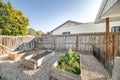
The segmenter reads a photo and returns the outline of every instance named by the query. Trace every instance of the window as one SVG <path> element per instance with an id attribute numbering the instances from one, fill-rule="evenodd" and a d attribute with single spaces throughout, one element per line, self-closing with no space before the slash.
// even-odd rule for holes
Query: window
<path id="1" fill-rule="evenodd" d="M 120 26 L 116 26 L 111 28 L 111 32 L 120 32 Z"/>
<path id="2" fill-rule="evenodd" d="M 64 32 L 61 34 L 65 35 L 69 35 L 71 33 L 69 32 Z"/>

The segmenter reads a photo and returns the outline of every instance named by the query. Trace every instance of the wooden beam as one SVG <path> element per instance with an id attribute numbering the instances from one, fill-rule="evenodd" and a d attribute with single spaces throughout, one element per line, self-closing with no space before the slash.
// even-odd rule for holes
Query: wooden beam
<path id="1" fill-rule="evenodd" d="M 54 50 L 56 50 L 56 40 L 54 35 Z"/>
<path id="2" fill-rule="evenodd" d="M 114 32 L 113 37 L 113 41 L 112 50 L 113 56 L 114 58 L 117 54 L 117 34 L 118 33 Z"/>
<path id="3" fill-rule="evenodd" d="M 0 47 L 2 47 L 12 52 L 15 51 L 13 50 L 8 47 L 1 44 L 0 43 Z"/>
<path id="4" fill-rule="evenodd" d="M 109 42 L 110 44 L 110 40 L 109 36 L 110 38 L 109 27 L 109 18 L 106 18 L 106 61 L 110 62 L 109 61 L 110 57 L 110 47 Z"/>
<path id="5" fill-rule="evenodd" d="M 78 51 L 79 41 L 78 43 L 79 39 L 78 41 L 79 37 L 77 33 L 76 36 L 76 51 Z"/>

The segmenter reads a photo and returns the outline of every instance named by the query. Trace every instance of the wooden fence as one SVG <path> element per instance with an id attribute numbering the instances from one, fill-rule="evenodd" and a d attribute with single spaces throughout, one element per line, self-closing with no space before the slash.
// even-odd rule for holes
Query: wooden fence
<path id="1" fill-rule="evenodd" d="M 0 36 L 0 53 L 7 53 L 5 52 L 4 52 L 6 48 L 6 47 L 12 51 L 22 50 L 21 51 L 29 50 L 36 47 L 37 48 L 44 48 L 58 50 L 69 50 L 67 49 L 72 48 L 74 50 L 87 53 L 93 53 L 93 46 L 95 46 L 100 49 L 100 54 L 104 55 L 106 51 L 106 37 L 105 33 L 86 33 L 84 34 L 79 34 L 67 35 L 63 35 L 47 36 L 38 37 L 34 38 L 35 37 L 21 36 L 14 37 L 8 36 Z M 117 42 L 116 49 L 117 47 L 117 51 L 116 52 L 120 54 L 120 33 L 116 33 L 117 37 L 116 42 Z M 110 52 L 112 55 L 113 51 L 113 33 L 111 33 L 110 36 Z"/>
<path id="2" fill-rule="evenodd" d="M 89 33 L 85 34 L 81 34 L 67 35 L 60 35 L 52 36 L 36 37 L 35 43 L 36 41 L 36 47 L 41 48 L 45 48 L 57 50 L 62 50 L 62 51 L 70 49 L 68 48 L 73 48 L 71 49 L 81 52 L 83 52 L 84 54 L 89 53 L 87 54 L 92 53 L 93 53 L 94 56 L 103 64 L 106 69 L 110 74 L 111 75 L 112 75 L 112 71 L 113 67 L 114 56 L 120 56 L 120 33 L 110 33 L 110 44 L 109 42 L 110 50 L 110 54 L 109 58 L 110 58 L 109 62 L 106 61 L 106 33 Z"/>
<path id="3" fill-rule="evenodd" d="M 0 54 L 7 54 L 10 50 L 11 52 L 14 51 L 24 51 L 32 49 L 35 47 L 35 41 L 34 43 L 35 39 L 34 41 L 35 38 L 34 37 L 26 36 L 0 36 Z"/>
<path id="4" fill-rule="evenodd" d="M 15 37 L 7 36 L 0 36 L 0 55 L 2 54 L 6 54 L 7 52 L 7 50 L 12 51 L 25 51 L 30 50 L 34 48 L 41 48 L 57 50 L 66 51 L 70 48 L 77 51 L 82 52 L 85 54 L 88 53 L 93 53 L 96 58 L 102 63 L 104 64 L 108 71 L 109 71 L 111 75 L 112 73 L 113 64 L 111 63 L 115 60 L 113 59 L 116 55 L 120 56 L 120 33 L 110 33 L 110 63 L 106 62 L 106 33 L 87 33 L 83 34 L 79 34 L 65 35 L 58 35 L 52 36 L 54 35 L 49 36 L 35 37 L 37 38 L 24 36 L 23 37 L 19 36 Z"/>
<path id="5" fill-rule="evenodd" d="M 36 40 L 36 47 L 42 48 L 46 48 L 58 50 L 69 50 L 67 49 L 72 48 L 74 50 L 82 52 L 93 52 L 93 45 L 97 46 L 104 50 L 105 52 L 105 42 L 106 44 L 105 39 L 105 33 L 89 33 L 87 34 L 81 34 L 67 35 L 63 35 L 49 36 L 37 37 Z"/>
<path id="6" fill-rule="evenodd" d="M 86 33 L 84 34 L 80 34 L 66 35 L 62 35 L 48 36 L 36 37 L 35 41 L 36 47 L 41 48 L 45 48 L 57 50 L 69 50 L 67 49 L 72 48 L 74 50 L 82 52 L 93 52 L 93 46 L 95 46 L 100 49 L 100 53 L 105 54 L 106 50 L 106 34 L 104 33 Z M 112 55 L 113 51 L 113 46 L 116 50 L 115 52 L 119 54 L 120 54 L 120 33 L 116 33 L 116 38 L 117 39 L 113 38 L 114 36 L 115 38 L 114 33 L 110 33 L 110 52 Z"/>

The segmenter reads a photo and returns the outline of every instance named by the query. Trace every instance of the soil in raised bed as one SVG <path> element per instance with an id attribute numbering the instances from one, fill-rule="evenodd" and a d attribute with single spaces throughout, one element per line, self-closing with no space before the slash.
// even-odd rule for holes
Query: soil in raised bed
<path id="1" fill-rule="evenodd" d="M 36 61 L 37 60 L 41 58 L 46 55 L 50 54 L 52 51 L 46 51 L 33 57 L 31 59 Z"/>
<path id="2" fill-rule="evenodd" d="M 37 53 L 41 50 L 33 50 L 25 52 L 24 51 L 24 56 L 23 54 L 22 59 L 26 58 L 25 57 L 34 53 Z"/>

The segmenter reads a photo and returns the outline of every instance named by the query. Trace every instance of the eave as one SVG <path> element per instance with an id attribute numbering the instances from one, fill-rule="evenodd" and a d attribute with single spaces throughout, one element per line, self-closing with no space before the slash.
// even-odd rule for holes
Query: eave
<path id="1" fill-rule="evenodd" d="M 106 4 L 107 0 L 103 0 L 103 1 L 100 8 L 96 18 L 95 23 L 104 23 L 106 18 L 110 17 L 109 18 L 109 21 L 112 22 L 116 21 L 120 21 L 120 0 L 113 5 L 103 16 L 102 13 L 102 12 Z M 102 15 L 102 16 L 101 17 L 101 15 Z"/>

